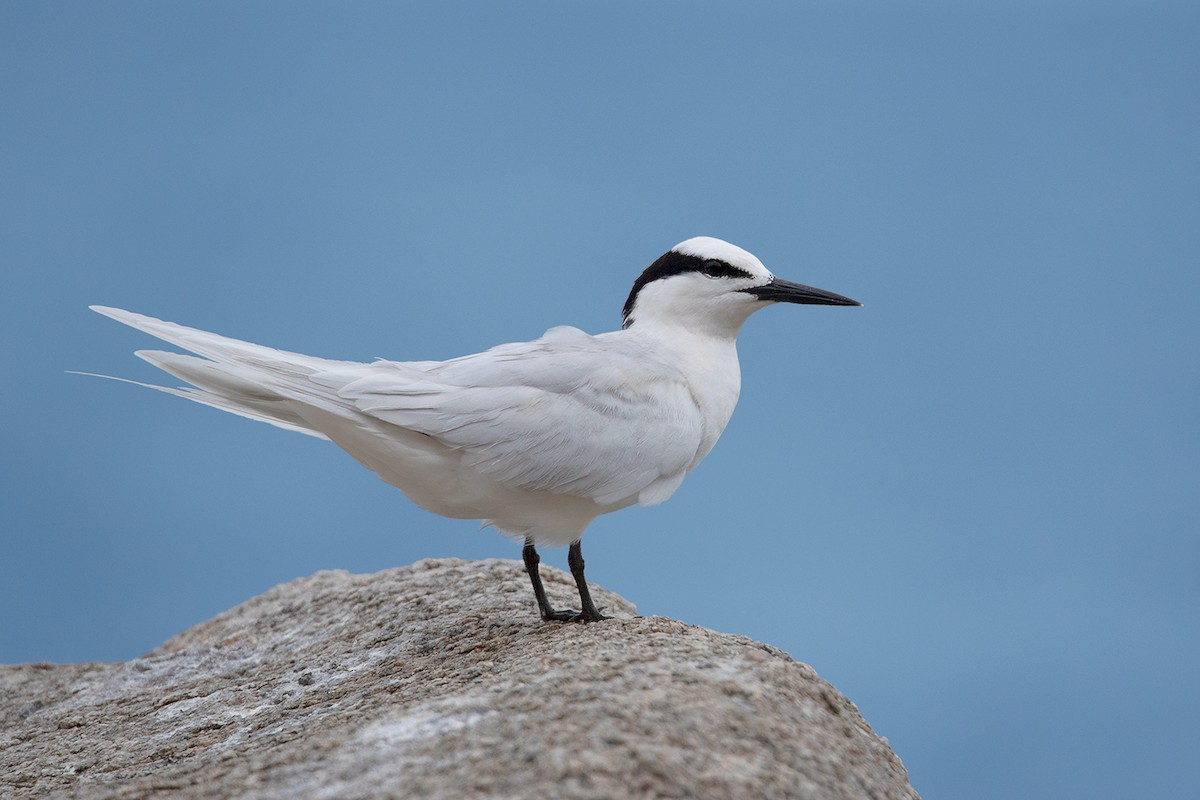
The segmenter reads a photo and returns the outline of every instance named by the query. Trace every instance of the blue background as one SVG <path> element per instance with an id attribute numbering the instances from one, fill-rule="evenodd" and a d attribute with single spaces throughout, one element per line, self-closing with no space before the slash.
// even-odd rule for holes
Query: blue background
<path id="1" fill-rule="evenodd" d="M 719 446 L 666 505 L 602 517 L 585 537 L 589 576 L 653 613 L 754 637 L 786 649 L 845 691 L 900 754 L 926 798 L 1197 797 L 1200 528 L 1200 358 L 1196 303 L 1200 290 L 1200 13 L 1194 3 L 577 4 L 3 3 L 0 7 L 0 221 L 3 447 L 0 451 L 0 662 L 122 660 L 277 583 L 329 567 L 369 572 L 431 556 L 516 558 L 517 546 L 491 531 L 425 514 L 330 445 L 130 387 L 64 374 L 69 368 L 160 381 L 131 351 L 155 342 L 85 310 L 87 303 L 112 304 L 274 346 L 336 358 L 444 359 L 569 323 L 593 332 L 615 328 L 630 282 L 674 242 L 700 233 L 726 238 L 755 252 L 778 275 L 860 298 L 864 309 L 773 307 L 752 318 L 742 335 L 743 399 Z"/>

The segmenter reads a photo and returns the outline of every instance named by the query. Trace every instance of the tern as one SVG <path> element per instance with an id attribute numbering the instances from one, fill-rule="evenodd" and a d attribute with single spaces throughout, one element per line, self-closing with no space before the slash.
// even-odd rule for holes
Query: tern
<path id="1" fill-rule="evenodd" d="M 554 327 L 534 341 L 499 345 L 483 352 L 445 361 L 340 361 L 277 350 L 115 308 L 91 305 L 92 310 L 195 354 L 142 350 L 135 355 L 191 385 L 178 388 L 131 382 L 292 431 L 330 440 L 424 509 L 451 518 L 478 519 L 523 542 L 523 557 L 542 620 L 594 622 L 608 618 L 593 603 L 584 574 L 580 539 L 593 518 L 633 505 L 652 506 L 667 500 L 715 444 L 730 419 L 741 390 L 736 336 L 752 312 L 774 303 L 861 306 L 846 296 L 776 278 L 753 254 L 720 239 L 696 236 L 676 245 L 648 266 L 634 283 L 622 310 L 622 329 L 593 336 L 573 327 Z M 581 611 L 554 609 L 540 580 L 537 545 L 569 546 L 568 563 L 580 595 Z"/>

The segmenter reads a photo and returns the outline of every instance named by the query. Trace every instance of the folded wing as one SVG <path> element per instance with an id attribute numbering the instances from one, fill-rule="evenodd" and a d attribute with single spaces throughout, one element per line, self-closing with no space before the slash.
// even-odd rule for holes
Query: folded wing
<path id="1" fill-rule="evenodd" d="M 483 353 L 432 365 L 395 362 L 375 362 L 369 373 L 347 376 L 336 371 L 313 376 L 313 380 L 333 387 L 362 412 L 395 425 L 427 435 L 460 452 L 464 463 L 513 488 L 588 496 L 603 505 L 635 498 L 645 506 L 663 501 L 673 493 L 694 460 L 702 438 L 702 417 L 681 374 L 649 353 L 562 327 L 532 342 L 499 346 Z"/>
<path id="2" fill-rule="evenodd" d="M 595 338 L 573 328 L 559 328 L 532 342 L 506 345 L 447 362 L 335 361 L 281 351 L 119 310 L 99 307 L 95 310 L 193 352 L 201 357 L 153 351 L 138 355 L 197 388 L 154 388 L 284 428 L 333 439 L 353 452 L 352 431 L 360 426 L 362 437 L 386 436 L 390 425 L 424 435 L 459 455 L 462 464 L 512 489 L 570 494 L 590 498 L 605 506 L 635 499 L 645 506 L 661 502 L 673 493 L 696 458 L 703 435 L 703 419 L 681 373 L 652 354 L 612 334 Z M 322 430 L 322 420 L 336 421 L 338 430 Z"/>

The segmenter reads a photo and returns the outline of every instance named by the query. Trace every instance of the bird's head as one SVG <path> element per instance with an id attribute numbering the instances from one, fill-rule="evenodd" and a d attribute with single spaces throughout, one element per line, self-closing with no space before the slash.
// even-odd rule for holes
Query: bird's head
<path id="1" fill-rule="evenodd" d="M 652 263 L 635 282 L 623 309 L 623 327 L 628 328 L 636 325 L 663 324 L 719 336 L 735 337 L 749 315 L 768 304 L 778 302 L 805 304 L 859 306 L 858 302 L 838 294 L 776 278 L 754 255 L 723 240 L 701 236 L 679 243 Z"/>

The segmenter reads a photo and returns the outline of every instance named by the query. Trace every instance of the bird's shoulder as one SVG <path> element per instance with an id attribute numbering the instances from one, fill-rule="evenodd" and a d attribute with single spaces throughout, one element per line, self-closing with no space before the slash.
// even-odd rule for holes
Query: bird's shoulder
<path id="1" fill-rule="evenodd" d="M 645 385 L 684 382 L 684 377 L 675 365 L 645 342 L 622 331 L 592 335 L 570 325 L 548 329 L 544 335 L 531 341 L 499 345 L 482 352 L 438 363 L 425 368 L 429 376 L 454 385 L 535 387 L 550 391 L 574 391 L 586 386 L 630 389 Z"/>

